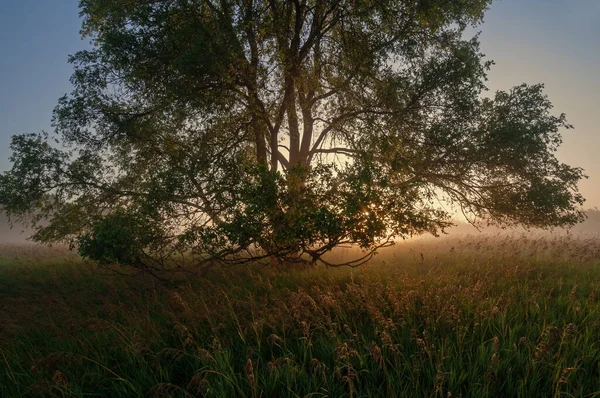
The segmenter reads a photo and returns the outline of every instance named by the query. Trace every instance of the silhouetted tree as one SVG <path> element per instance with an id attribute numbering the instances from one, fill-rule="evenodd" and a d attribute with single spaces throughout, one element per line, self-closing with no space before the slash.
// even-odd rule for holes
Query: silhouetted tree
<path id="1" fill-rule="evenodd" d="M 584 202 L 576 187 L 583 170 L 560 163 L 553 154 L 561 143 L 560 128 L 570 128 L 563 115 L 554 116 L 541 85 L 521 85 L 488 98 L 482 96 L 490 62 L 483 59 L 477 37 L 464 40 L 465 28 L 480 23 L 489 0 L 80 0 L 84 34 L 92 38 L 95 48 L 72 55 L 74 92 L 60 99 L 53 118 L 58 145 L 51 145 L 46 134 L 30 134 L 13 137 L 13 169 L 0 177 L 0 202 L 14 218 L 33 214 L 36 220 L 45 220 L 33 238 L 42 242 L 67 241 L 78 244 L 81 254 L 102 262 L 128 264 L 151 271 L 168 266 L 177 253 L 195 254 L 199 264 L 215 258 L 228 263 L 261 259 L 315 262 L 338 244 L 359 244 L 365 255 L 347 264 L 358 265 L 391 240 L 425 232 L 435 233 L 449 224 L 448 211 L 437 205 L 439 199 L 454 204 L 472 219 L 481 218 L 496 223 L 547 227 L 575 223 L 583 218 L 578 206 Z"/>

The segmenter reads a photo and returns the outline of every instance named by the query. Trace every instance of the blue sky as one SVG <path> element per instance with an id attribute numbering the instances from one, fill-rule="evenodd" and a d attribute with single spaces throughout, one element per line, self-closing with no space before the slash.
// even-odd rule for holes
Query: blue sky
<path id="1" fill-rule="evenodd" d="M 506 90 L 517 84 L 543 82 L 557 113 L 566 113 L 569 122 L 576 128 L 563 133 L 564 142 L 558 157 L 566 163 L 584 168 L 590 178 L 580 184 L 581 191 L 587 200 L 586 207 L 600 207 L 600 129 L 600 0 L 499 0 L 494 3 L 486 15 L 481 31 L 482 52 L 496 62 L 489 75 L 488 87 L 492 90 L 502 89 Z"/>
<path id="2" fill-rule="evenodd" d="M 2 11 L 0 17 L 0 171 L 7 170 L 10 166 L 8 159 L 10 153 L 8 148 L 11 135 L 45 130 L 50 131 L 50 122 L 53 109 L 59 97 L 70 91 L 69 78 L 73 69 L 67 62 L 68 55 L 86 47 L 88 41 L 81 41 L 78 0 L 2 0 Z"/>
<path id="3" fill-rule="evenodd" d="M 490 72 L 488 85 L 491 90 L 506 89 L 518 84 L 544 82 L 547 93 L 554 104 L 556 112 L 564 112 L 576 129 L 565 132 L 563 145 L 558 157 L 567 163 L 583 167 L 591 178 L 581 183 L 581 191 L 588 200 L 586 207 L 600 206 L 600 130 L 598 126 L 600 115 L 600 0 L 498 0 L 491 5 L 481 29 L 482 51 L 497 63 Z M 81 40 L 77 0 L 3 0 L 0 26 L 0 172 L 10 168 L 8 147 L 11 135 L 50 129 L 52 111 L 59 97 L 70 91 L 69 79 L 72 69 L 67 62 L 68 55 L 89 46 L 89 39 Z"/>

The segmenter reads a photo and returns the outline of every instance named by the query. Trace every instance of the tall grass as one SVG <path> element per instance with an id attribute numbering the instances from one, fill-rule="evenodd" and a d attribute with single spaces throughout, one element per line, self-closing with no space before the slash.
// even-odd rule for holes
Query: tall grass
<path id="1" fill-rule="evenodd" d="M 405 243 L 385 252 L 365 267 L 354 269 L 278 269 L 257 267 L 218 269 L 201 279 L 183 281 L 175 287 L 166 288 L 151 279 L 101 275 L 93 266 L 63 254 L 10 251 L 0 261 L 0 397 L 37 396 L 182 396 L 320 397 L 433 396 L 600 396 L 600 242 L 590 238 L 487 237 Z"/>

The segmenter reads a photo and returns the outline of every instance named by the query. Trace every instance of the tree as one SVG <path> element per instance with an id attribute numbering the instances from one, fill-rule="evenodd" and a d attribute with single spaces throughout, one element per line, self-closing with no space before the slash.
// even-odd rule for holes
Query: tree
<path id="1" fill-rule="evenodd" d="M 435 234 L 450 224 L 451 213 L 436 203 L 451 203 L 473 221 L 483 219 L 493 223 L 546 227 L 574 224 L 583 218 L 577 185 L 583 170 L 560 163 L 554 155 L 561 142 L 561 130 L 570 128 L 564 115 L 553 115 L 542 85 L 521 85 L 485 98 L 486 73 L 491 65 L 480 52 L 478 38 L 464 39 L 466 28 L 480 24 L 490 0 L 80 0 L 83 34 L 92 38 L 95 48 L 72 55 L 74 92 L 60 99 L 53 117 L 56 146 L 45 133 L 13 137 L 13 169 L 0 177 L 0 203 L 12 217 L 32 217 L 39 224 L 34 239 L 43 242 L 66 241 L 77 244 L 81 254 L 102 262 L 126 264 L 151 271 L 167 266 L 182 252 L 202 263 L 210 258 L 232 263 L 258 260 L 328 262 L 323 255 L 341 244 L 355 244 L 364 249 L 364 255 L 346 264 L 357 265 L 370 258 L 377 249 L 397 239 L 426 232 Z"/>

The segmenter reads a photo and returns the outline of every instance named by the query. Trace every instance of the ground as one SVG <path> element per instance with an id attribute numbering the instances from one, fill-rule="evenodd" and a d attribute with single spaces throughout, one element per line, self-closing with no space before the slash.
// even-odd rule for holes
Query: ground
<path id="1" fill-rule="evenodd" d="M 117 397 L 216 396 L 296 397 L 485 396 L 600 396 L 600 239 L 563 236 L 547 237 L 489 235 L 484 236 L 412 241 L 396 245 L 362 268 L 288 270 L 280 267 L 242 267 L 213 270 L 203 278 L 190 277 L 168 287 L 150 278 L 108 275 L 61 248 L 48 249 L 26 246 L 2 246 L 0 258 L 0 397 L 41 396 L 106 396 Z"/>

